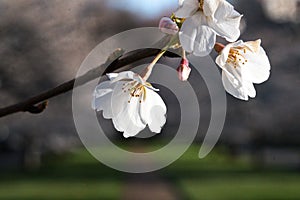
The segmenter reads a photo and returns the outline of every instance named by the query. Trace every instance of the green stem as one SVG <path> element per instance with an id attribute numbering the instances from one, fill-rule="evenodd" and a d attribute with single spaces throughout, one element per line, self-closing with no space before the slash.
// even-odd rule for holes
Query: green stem
<path id="1" fill-rule="evenodd" d="M 164 54 L 167 50 L 162 50 L 154 59 L 150 64 L 146 67 L 141 76 L 145 82 L 146 81 L 147 81 L 150 76 L 155 65 Z"/>
<path id="2" fill-rule="evenodd" d="M 177 39 L 177 35 L 176 35 L 172 37 L 169 42 L 160 52 L 154 59 L 144 70 L 141 75 L 141 76 L 145 82 L 146 81 L 147 81 L 151 74 L 155 65 L 159 60 L 167 51 L 173 44 L 176 40 Z"/>

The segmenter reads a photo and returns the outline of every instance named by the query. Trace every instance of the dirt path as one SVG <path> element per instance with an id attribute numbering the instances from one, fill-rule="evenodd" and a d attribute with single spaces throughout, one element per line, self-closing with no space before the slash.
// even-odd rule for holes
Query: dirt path
<path id="1" fill-rule="evenodd" d="M 122 192 L 122 196 L 121 199 L 124 200 L 178 200 L 183 199 L 179 192 L 172 184 L 172 183 L 160 178 L 158 174 L 150 173 L 149 174 L 145 174 L 129 175 Z"/>

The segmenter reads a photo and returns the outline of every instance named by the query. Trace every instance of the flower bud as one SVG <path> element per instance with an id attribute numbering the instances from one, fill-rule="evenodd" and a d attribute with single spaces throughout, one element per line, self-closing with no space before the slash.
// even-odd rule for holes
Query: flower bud
<path id="1" fill-rule="evenodd" d="M 159 29 L 164 33 L 168 34 L 173 35 L 177 34 L 179 30 L 179 28 L 175 22 L 171 19 L 167 17 L 163 17 L 160 21 L 159 25 Z"/>
<path id="2" fill-rule="evenodd" d="M 177 68 L 178 76 L 179 80 L 183 81 L 187 81 L 189 77 L 191 70 L 191 68 L 189 66 L 189 62 L 188 60 L 183 58 L 181 61 L 181 63 L 179 67 Z"/>

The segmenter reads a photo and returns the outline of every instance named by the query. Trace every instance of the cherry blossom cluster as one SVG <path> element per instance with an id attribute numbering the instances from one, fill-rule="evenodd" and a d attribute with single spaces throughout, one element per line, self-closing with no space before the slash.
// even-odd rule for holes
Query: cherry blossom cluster
<path id="1" fill-rule="evenodd" d="M 236 11 L 232 5 L 225 0 L 179 0 L 179 7 L 171 17 L 164 17 L 160 20 L 159 25 L 160 30 L 171 38 L 167 46 L 162 50 L 148 67 L 140 75 L 130 71 L 119 73 L 107 74 L 110 80 L 101 83 L 96 87 L 92 104 L 92 108 L 97 111 L 103 111 L 103 117 L 107 119 L 112 119 L 113 125 L 118 131 L 123 132 L 123 136 L 127 138 L 135 136 L 148 126 L 151 131 L 155 133 L 160 133 L 162 128 L 166 121 L 166 117 L 167 107 L 155 88 L 147 81 L 156 63 L 165 52 L 170 48 L 181 48 L 182 56 L 181 62 L 177 70 L 178 74 L 178 78 L 182 81 L 187 81 L 191 72 L 187 58 L 189 54 L 200 57 L 208 56 L 214 48 L 219 54 L 216 59 L 216 63 L 222 71 L 222 81 L 225 89 L 228 93 L 237 98 L 246 101 L 256 96 L 256 91 L 253 84 L 259 84 L 264 82 L 269 79 L 271 66 L 268 58 L 264 50 L 261 46 L 261 40 L 249 41 L 245 42 L 239 39 L 240 35 L 240 23 L 243 15 Z M 217 35 L 229 42 L 226 46 L 216 42 Z"/>

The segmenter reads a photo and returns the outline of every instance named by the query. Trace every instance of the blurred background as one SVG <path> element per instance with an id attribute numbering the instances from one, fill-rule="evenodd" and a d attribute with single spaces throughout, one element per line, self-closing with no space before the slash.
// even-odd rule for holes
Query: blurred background
<path id="1" fill-rule="evenodd" d="M 300 88 L 300 0 L 237 0 L 231 1 L 239 12 L 244 14 L 241 39 L 246 40 L 262 39 L 264 47 L 270 58 L 272 69 L 270 80 L 262 85 L 255 85 L 258 92 L 257 98 L 244 103 L 228 95 L 228 110 L 226 122 L 221 138 L 213 152 L 204 159 L 200 160 L 197 155 L 210 118 L 209 99 L 205 85 L 199 83 L 198 76 L 192 73 L 190 83 L 199 84 L 198 93 L 201 98 L 201 119 L 198 137 L 193 146 L 177 161 L 163 170 L 153 173 L 135 175 L 118 172 L 103 165 L 91 156 L 83 147 L 76 132 L 72 116 L 71 92 L 51 99 L 48 109 L 40 115 L 33 115 L 26 113 L 19 113 L 0 119 L 0 199 L 52 200 L 59 199 L 131 199 L 171 199 L 214 199 L 218 200 L 249 199 L 295 200 L 300 198 Z M 103 40 L 120 32 L 139 27 L 156 27 L 162 16 L 170 16 L 177 6 L 177 0 L 75 0 L 0 0 L 0 107 L 4 107 L 55 86 L 74 77 L 81 63 L 90 51 Z M 151 139 L 134 139 L 124 140 L 120 134 L 108 128 L 115 142 L 129 149 L 151 148 L 161 146 L 172 138 L 178 122 L 176 115 L 169 115 L 167 127 L 162 134 Z M 167 91 L 164 96 L 170 110 L 178 106 Z M 165 58 L 160 62 L 173 63 L 176 68 L 180 60 Z M 111 121 L 101 120 L 101 123 L 111 126 Z M 217 55 L 212 53 L 213 58 Z"/>

